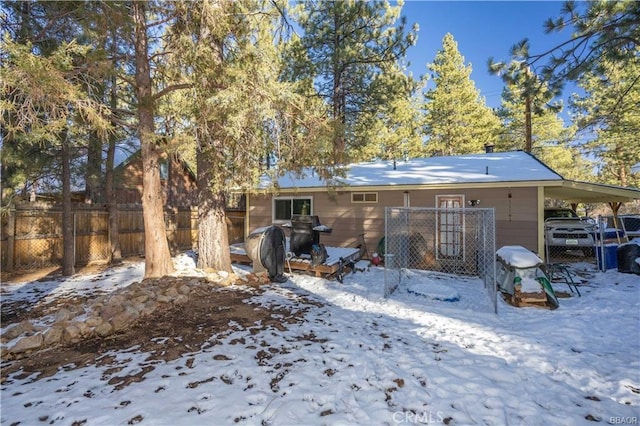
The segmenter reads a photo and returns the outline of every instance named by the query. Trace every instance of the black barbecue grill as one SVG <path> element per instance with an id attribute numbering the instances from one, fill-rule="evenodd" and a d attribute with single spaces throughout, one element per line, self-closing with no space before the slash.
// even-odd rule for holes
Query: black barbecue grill
<path id="1" fill-rule="evenodd" d="M 331 233 L 331 228 L 321 225 L 318 216 L 314 215 L 293 215 L 291 221 L 290 246 L 290 250 L 297 258 L 302 254 L 312 255 L 311 254 L 313 246 L 318 246 L 320 242 L 320 233 Z"/>

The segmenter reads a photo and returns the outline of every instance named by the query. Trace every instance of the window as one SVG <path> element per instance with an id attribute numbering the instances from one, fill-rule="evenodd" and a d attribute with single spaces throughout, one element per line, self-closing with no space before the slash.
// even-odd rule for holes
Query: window
<path id="1" fill-rule="evenodd" d="M 159 163 L 159 167 L 160 179 L 163 180 L 167 180 L 169 176 L 169 164 L 167 159 L 161 159 Z"/>
<path id="2" fill-rule="evenodd" d="M 273 222 L 285 222 L 291 220 L 292 215 L 309 215 L 313 214 L 312 205 L 312 197 L 277 197 L 273 199 Z"/>
<path id="3" fill-rule="evenodd" d="M 464 204 L 464 195 L 436 195 L 436 204 L 440 211 L 437 216 L 437 230 L 436 236 L 438 243 L 438 250 L 436 254 L 438 259 L 464 258 L 464 240 L 465 242 L 464 217 L 460 211 Z"/>
<path id="4" fill-rule="evenodd" d="M 378 201 L 378 193 L 376 192 L 365 192 L 357 193 L 357 192 L 351 194 L 351 199 L 352 203 L 377 203 Z"/>

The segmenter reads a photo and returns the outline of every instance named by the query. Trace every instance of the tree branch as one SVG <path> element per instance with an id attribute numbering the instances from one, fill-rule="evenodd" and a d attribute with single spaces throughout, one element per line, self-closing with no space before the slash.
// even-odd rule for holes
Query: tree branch
<path id="1" fill-rule="evenodd" d="M 163 89 L 154 95 L 153 94 L 153 99 L 154 101 L 159 99 L 165 95 L 174 91 L 179 90 L 191 88 L 194 86 L 192 83 L 183 83 L 181 84 L 177 84 L 168 86 Z"/>

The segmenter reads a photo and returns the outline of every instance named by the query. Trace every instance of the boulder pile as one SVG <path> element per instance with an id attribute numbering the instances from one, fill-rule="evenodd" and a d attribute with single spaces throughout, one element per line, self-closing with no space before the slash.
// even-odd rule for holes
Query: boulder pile
<path id="1" fill-rule="evenodd" d="M 94 337 L 106 338 L 134 325 L 141 317 L 153 314 L 158 310 L 187 304 L 190 297 L 197 297 L 198 291 L 211 291 L 213 287 L 231 284 L 240 278 L 242 284 L 260 284 L 264 281 L 260 277 L 252 276 L 237 277 L 235 275 L 224 280 L 201 277 L 165 277 L 157 279 L 149 279 L 133 283 L 127 287 L 108 295 L 100 296 L 85 304 L 67 304 L 62 306 L 52 315 L 36 323 L 28 319 L 6 327 L 0 338 L 3 344 L 2 359 L 22 358 L 35 351 L 51 347 L 78 342 L 82 339 Z"/>

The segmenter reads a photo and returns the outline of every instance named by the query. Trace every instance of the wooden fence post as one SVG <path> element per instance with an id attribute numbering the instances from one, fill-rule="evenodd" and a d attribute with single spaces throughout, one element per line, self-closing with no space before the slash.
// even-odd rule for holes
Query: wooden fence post
<path id="1" fill-rule="evenodd" d="M 7 263 L 3 269 L 8 272 L 12 272 L 14 267 L 14 255 L 15 233 L 15 222 L 16 220 L 15 209 L 10 209 L 9 211 L 7 231 L 7 253 L 6 257 L 7 259 Z"/>
<path id="2" fill-rule="evenodd" d="M 198 247 L 198 207 L 191 206 L 190 210 L 191 214 L 190 228 L 191 240 L 192 250 L 197 251 Z"/>

